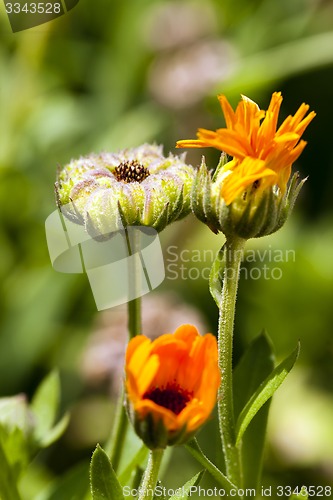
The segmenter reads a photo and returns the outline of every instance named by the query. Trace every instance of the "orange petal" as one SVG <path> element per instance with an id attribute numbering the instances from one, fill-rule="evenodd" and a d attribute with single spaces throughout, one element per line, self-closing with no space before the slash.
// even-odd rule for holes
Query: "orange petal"
<path id="1" fill-rule="evenodd" d="M 151 350 L 151 342 L 148 338 L 143 336 L 139 336 L 132 339 L 128 346 L 126 359 L 128 360 L 126 364 L 128 370 L 132 372 L 134 376 L 138 376 L 146 362 L 150 354 Z"/>

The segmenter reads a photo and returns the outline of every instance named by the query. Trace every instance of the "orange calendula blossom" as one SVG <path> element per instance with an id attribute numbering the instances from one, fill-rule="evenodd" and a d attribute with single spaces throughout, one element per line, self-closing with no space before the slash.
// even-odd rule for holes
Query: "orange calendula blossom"
<path id="1" fill-rule="evenodd" d="M 129 342 L 126 355 L 126 389 L 128 413 L 137 433 L 149 448 L 153 449 L 166 447 L 167 445 L 178 444 L 188 440 L 207 419 L 214 407 L 220 379 L 218 367 L 217 340 L 212 334 L 200 335 L 195 327 L 191 325 L 182 325 L 172 334 L 165 334 L 153 341 L 142 335 L 137 336 Z"/>
<path id="2" fill-rule="evenodd" d="M 278 118 L 282 100 L 281 92 L 274 92 L 267 111 L 261 110 L 255 102 L 244 95 L 234 111 L 224 95 L 218 96 L 226 122 L 226 128 L 221 128 L 214 131 L 199 129 L 197 135 L 198 139 L 178 141 L 176 147 L 181 148 L 191 148 L 214 147 L 232 156 L 233 160 L 224 165 L 223 171 L 228 172 L 221 186 L 221 194 L 226 204 L 230 204 L 250 186 L 257 190 L 263 190 L 268 187 L 276 185 L 284 194 L 291 172 L 292 164 L 297 160 L 307 143 L 300 138 L 315 115 L 313 111 L 308 114 L 309 106 L 303 103 L 295 114 L 286 118 L 277 129 Z"/>

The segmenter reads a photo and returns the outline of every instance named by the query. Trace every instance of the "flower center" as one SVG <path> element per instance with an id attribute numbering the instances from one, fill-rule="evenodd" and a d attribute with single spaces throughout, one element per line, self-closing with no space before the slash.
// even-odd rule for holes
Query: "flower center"
<path id="1" fill-rule="evenodd" d="M 142 182 L 145 178 L 149 176 L 150 174 L 149 170 L 141 164 L 136 160 L 131 160 L 133 161 L 128 161 L 120 163 L 114 170 L 113 172 L 118 181 L 122 181 L 126 183 L 135 182 Z"/>
<path id="2" fill-rule="evenodd" d="M 191 400 L 193 396 L 193 392 L 186 390 L 182 388 L 175 382 L 169 384 L 164 388 L 160 388 L 156 387 L 148 391 L 143 395 L 143 399 L 148 399 L 152 401 L 158 405 L 170 410 L 177 415 L 184 409 L 187 403 Z"/>

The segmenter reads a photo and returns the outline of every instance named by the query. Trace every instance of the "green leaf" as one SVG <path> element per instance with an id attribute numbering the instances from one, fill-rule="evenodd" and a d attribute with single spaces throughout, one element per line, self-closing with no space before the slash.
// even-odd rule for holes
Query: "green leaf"
<path id="1" fill-rule="evenodd" d="M 134 489 L 138 489 L 143 479 L 144 472 L 145 472 L 143 468 L 139 467 L 136 467 L 135 472 L 134 472 L 131 484 L 131 487 Z"/>
<path id="2" fill-rule="evenodd" d="M 169 498 L 169 500 L 178 500 L 185 499 L 195 491 L 195 487 L 199 484 L 205 471 L 201 471 L 184 484 L 180 489 L 182 493 L 180 494 L 176 493 Z"/>
<path id="3" fill-rule="evenodd" d="M 252 396 L 239 415 L 236 426 L 236 446 L 240 443 L 244 433 L 253 418 L 264 404 L 271 398 L 274 393 L 280 386 L 294 365 L 299 354 L 300 346 L 298 343 L 297 348 L 282 362 L 278 365 L 259 387 Z"/>
<path id="4" fill-rule="evenodd" d="M 274 356 L 272 344 L 266 332 L 264 330 L 260 335 L 253 340 L 235 368 L 233 376 L 234 400 L 234 408 L 235 418 L 237 419 L 242 410 L 253 394 L 257 390 L 259 386 L 274 369 Z"/>
<path id="5" fill-rule="evenodd" d="M 224 244 L 218 253 L 215 259 L 210 272 L 209 282 L 209 286 L 210 292 L 218 307 L 220 307 L 221 302 L 222 298 L 222 275 L 224 267 L 225 261 L 224 254 L 225 256 L 225 250 L 226 246 Z"/>
<path id="6" fill-rule="evenodd" d="M 0 498 L 3 500 L 21 500 L 20 496 L 17 489 L 16 483 L 13 472 L 7 460 L 7 458 L 2 446 L 1 441 L 0 442 Z"/>
<path id="7" fill-rule="evenodd" d="M 266 333 L 264 332 L 252 342 L 236 367 L 234 373 L 233 381 L 234 385 L 234 406 L 236 420 L 241 411 L 259 386 L 274 369 L 274 357 L 271 343 Z M 261 477 L 263 454 L 270 401 L 268 401 L 258 412 L 250 423 L 243 437 L 241 451 L 244 487 L 258 489 L 261 483 L 260 479 Z"/>
<path id="8" fill-rule="evenodd" d="M 225 489 L 226 493 L 228 493 L 237 487 L 232 483 L 230 481 L 204 454 L 201 449 L 196 439 L 194 438 L 185 444 L 185 447 L 198 462 L 205 467 L 205 468 L 220 485 Z"/>
<path id="9" fill-rule="evenodd" d="M 31 404 L 31 408 L 35 415 L 37 422 L 35 430 L 35 436 L 38 441 L 43 439 L 44 435 L 50 431 L 55 420 L 59 405 L 60 395 L 60 382 L 58 373 L 54 370 L 42 381 L 34 395 Z"/>
<path id="10" fill-rule="evenodd" d="M 93 500 L 123 500 L 124 498 L 122 488 L 114 471 L 107 455 L 100 445 L 97 445 L 92 457 L 90 469 L 90 481 Z"/>
<path id="11" fill-rule="evenodd" d="M 145 445 L 142 445 L 142 446 L 137 452 L 132 459 L 121 473 L 119 476 L 119 482 L 123 485 L 129 484 L 130 481 L 132 476 L 136 469 L 144 464 L 147 458 L 149 450 L 148 449 Z"/>
<path id="12" fill-rule="evenodd" d="M 68 425 L 70 418 L 70 417 L 69 413 L 66 413 L 57 424 L 44 435 L 39 442 L 39 445 L 44 448 L 49 446 L 55 442 L 55 441 L 61 437 L 61 436 L 65 431 Z"/>

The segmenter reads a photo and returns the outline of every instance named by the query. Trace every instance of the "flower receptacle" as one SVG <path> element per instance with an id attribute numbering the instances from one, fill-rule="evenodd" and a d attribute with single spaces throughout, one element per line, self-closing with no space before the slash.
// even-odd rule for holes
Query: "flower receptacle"
<path id="1" fill-rule="evenodd" d="M 227 237 L 234 236 L 247 239 L 260 237 L 274 233 L 283 226 L 291 212 L 298 195 L 306 180 L 299 180 L 299 174 L 295 172 L 288 185 L 286 190 L 283 194 L 279 187 L 275 185 L 262 190 L 257 188 L 257 182 L 255 182 L 232 202 L 228 206 L 221 194 L 223 183 L 228 175 L 228 163 L 219 164 L 217 171 L 213 175 L 207 168 L 204 157 L 193 185 L 191 205 L 196 217 L 208 226 L 214 233 L 223 232 Z"/>

